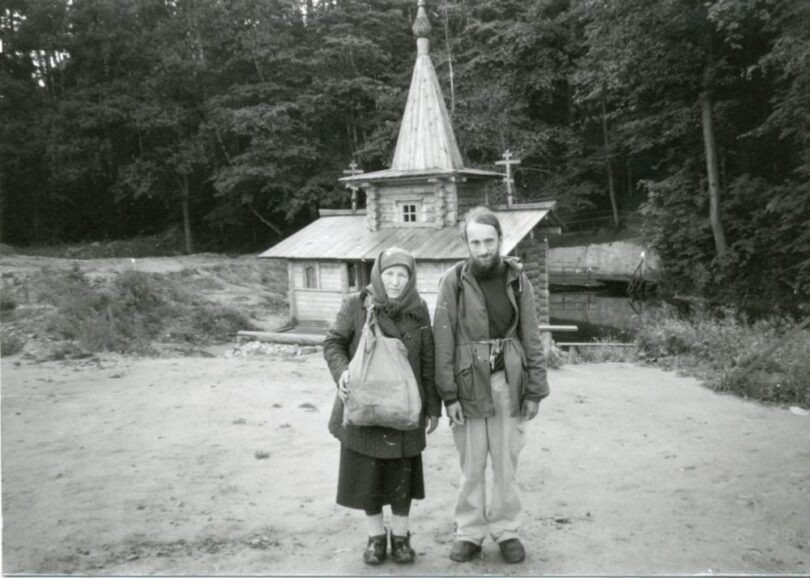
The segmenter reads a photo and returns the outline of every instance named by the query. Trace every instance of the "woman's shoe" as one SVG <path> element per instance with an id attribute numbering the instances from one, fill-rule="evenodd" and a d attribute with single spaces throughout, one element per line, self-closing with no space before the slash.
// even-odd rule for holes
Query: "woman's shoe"
<path id="1" fill-rule="evenodd" d="M 387 534 L 382 534 L 375 536 L 369 536 L 367 546 L 363 554 L 363 559 L 366 564 L 371 565 L 380 565 L 386 560 Z"/>
<path id="2" fill-rule="evenodd" d="M 410 545 L 410 532 L 405 536 L 398 536 L 391 533 L 391 557 L 394 562 L 401 564 L 414 563 L 416 553 Z"/>

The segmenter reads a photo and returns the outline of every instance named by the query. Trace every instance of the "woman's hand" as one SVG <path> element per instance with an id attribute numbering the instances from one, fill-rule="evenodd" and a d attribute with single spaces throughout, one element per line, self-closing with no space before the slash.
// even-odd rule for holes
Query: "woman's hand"
<path id="1" fill-rule="evenodd" d="M 349 382 L 349 372 L 347 368 L 341 375 L 338 382 L 337 386 L 338 390 L 338 394 L 341 400 L 345 403 L 347 399 L 349 394 L 349 390 L 348 386 Z"/>
<path id="2" fill-rule="evenodd" d="M 427 434 L 430 434 L 437 429 L 438 426 L 441 419 L 437 416 L 428 416 L 427 430 Z"/>

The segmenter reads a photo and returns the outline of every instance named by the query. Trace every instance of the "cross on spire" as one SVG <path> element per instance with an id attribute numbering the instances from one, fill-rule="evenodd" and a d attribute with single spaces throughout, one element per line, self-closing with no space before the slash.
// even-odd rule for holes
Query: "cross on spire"
<path id="1" fill-rule="evenodd" d="M 507 206 L 511 206 L 513 202 L 514 187 L 513 189 L 514 181 L 511 169 L 512 165 L 518 165 L 522 162 L 518 159 L 512 157 L 512 152 L 508 148 L 503 155 L 503 160 L 495 161 L 495 165 L 505 165 L 506 171 L 504 182 L 506 183 L 507 191 Z"/>

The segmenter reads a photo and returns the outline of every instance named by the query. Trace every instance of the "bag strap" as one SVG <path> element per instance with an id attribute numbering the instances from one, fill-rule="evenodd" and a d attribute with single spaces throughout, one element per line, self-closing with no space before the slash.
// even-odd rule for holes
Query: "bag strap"
<path id="1" fill-rule="evenodd" d="M 368 328 L 373 331 L 375 327 L 377 327 L 377 323 L 376 316 L 372 299 L 370 295 L 367 295 L 364 300 L 365 316 L 364 326 Z"/>

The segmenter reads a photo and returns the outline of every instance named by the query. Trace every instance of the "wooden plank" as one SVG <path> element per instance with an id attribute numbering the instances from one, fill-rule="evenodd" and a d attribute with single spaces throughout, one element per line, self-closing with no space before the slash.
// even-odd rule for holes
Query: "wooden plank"
<path id="1" fill-rule="evenodd" d="M 320 217 L 335 216 L 360 215 L 366 215 L 366 209 L 359 209 L 353 212 L 351 209 L 331 209 L 319 208 L 318 211 Z"/>
<path id="2" fill-rule="evenodd" d="M 551 210 L 556 205 L 556 201 L 545 201 L 541 202 L 513 203 L 510 208 L 506 205 L 497 205 L 493 210 L 503 211 L 510 210 L 525 210 L 529 209 L 534 210 Z"/>
<path id="3" fill-rule="evenodd" d="M 574 325 L 554 325 L 542 324 L 538 326 L 541 331 L 546 331 L 569 332 L 574 332 L 578 331 L 578 326 Z"/>
<path id="4" fill-rule="evenodd" d="M 628 347 L 635 347 L 634 343 L 606 342 L 559 342 L 555 344 L 559 347 Z"/>
<path id="5" fill-rule="evenodd" d="M 323 335 L 302 334 L 300 333 L 250 331 L 238 331 L 237 338 L 265 342 L 285 344 L 308 345 L 322 345 L 324 339 Z"/>

